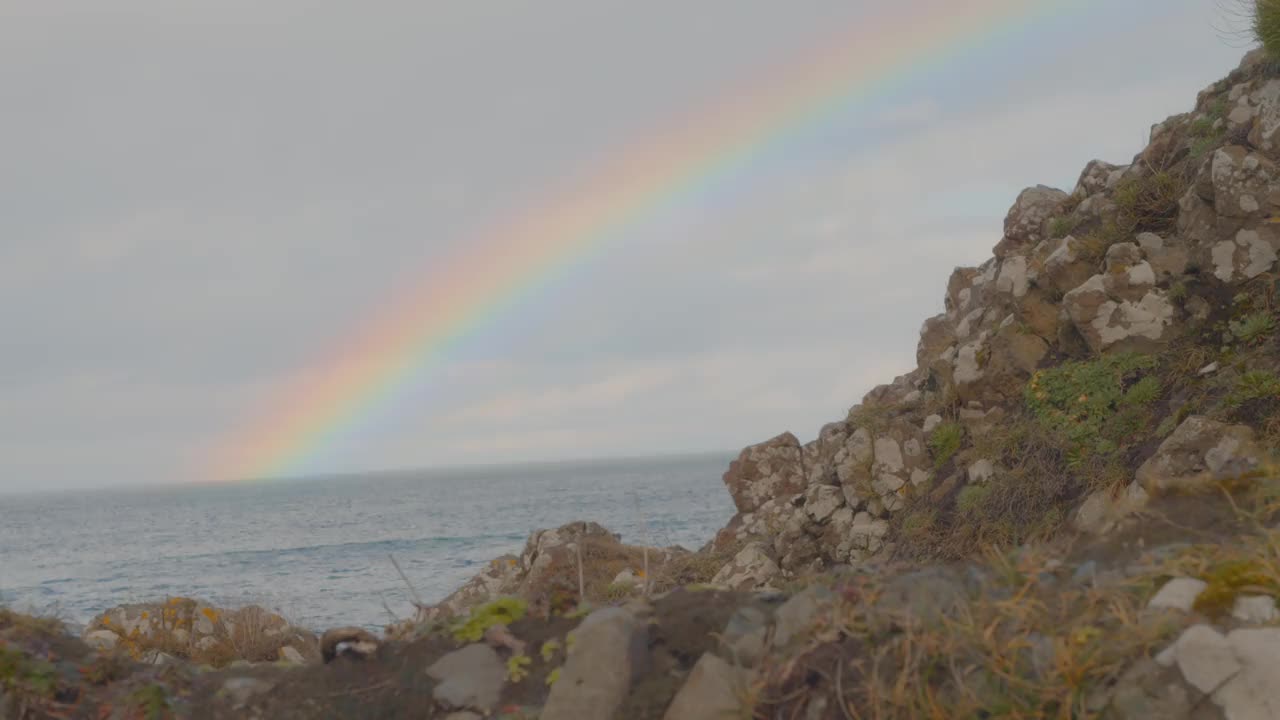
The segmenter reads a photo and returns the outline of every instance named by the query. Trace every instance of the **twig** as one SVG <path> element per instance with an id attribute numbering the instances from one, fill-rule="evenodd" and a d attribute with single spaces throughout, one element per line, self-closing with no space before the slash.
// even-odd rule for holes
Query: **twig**
<path id="1" fill-rule="evenodd" d="M 392 554 L 388 553 L 388 557 L 403 581 L 408 588 L 413 600 L 414 605 L 420 609 L 426 606 L 422 603 L 421 599 L 416 590 L 411 583 Z"/>
<path id="2" fill-rule="evenodd" d="M 585 596 L 585 588 L 584 573 L 582 555 L 582 545 L 584 538 L 580 534 L 578 541 L 575 545 L 577 564 L 579 592 L 579 605 L 584 605 L 586 601 Z"/>
<path id="3" fill-rule="evenodd" d="M 382 593 L 378 593 L 382 605 L 384 609 L 392 619 L 394 624 L 398 624 L 401 622 L 398 616 L 391 610 Z"/>

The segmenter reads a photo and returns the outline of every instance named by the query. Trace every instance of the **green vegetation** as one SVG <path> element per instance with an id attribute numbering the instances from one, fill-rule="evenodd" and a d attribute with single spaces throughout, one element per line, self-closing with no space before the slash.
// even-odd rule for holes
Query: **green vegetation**
<path id="1" fill-rule="evenodd" d="M 1132 236 L 1134 227 L 1127 225 L 1123 226 L 1115 221 L 1108 221 L 1099 228 L 1080 238 L 1080 254 L 1082 258 L 1091 262 L 1100 262 L 1105 256 L 1109 248 L 1115 244 L 1128 241 Z"/>
<path id="2" fill-rule="evenodd" d="M 1275 321 L 1270 313 L 1261 311 L 1251 313 L 1237 320 L 1229 321 L 1228 328 L 1231 336 L 1244 344 L 1255 346 L 1260 344 L 1268 338 L 1275 328 Z"/>
<path id="3" fill-rule="evenodd" d="M 1074 216 L 1054 217 L 1049 224 L 1049 233 L 1051 238 L 1056 239 L 1065 237 L 1073 232 L 1082 222 L 1081 218 Z"/>
<path id="4" fill-rule="evenodd" d="M 936 467 L 942 467 L 953 457 L 960 448 L 963 441 L 964 429 L 960 423 L 952 421 L 943 423 L 937 426 L 930 435 L 928 442 Z"/>
<path id="5" fill-rule="evenodd" d="M 1254 16 L 1252 26 L 1254 36 L 1261 44 L 1271 58 L 1280 60 L 1280 0 L 1254 0 Z"/>
<path id="6" fill-rule="evenodd" d="M 1203 578 L 1207 586 L 1196 599 L 1194 607 L 1197 611 L 1210 616 L 1220 616 L 1230 613 L 1238 596 L 1248 594 L 1254 595 L 1265 594 L 1280 598 L 1280 581 L 1265 564 L 1257 560 L 1233 560 L 1214 567 Z"/>
<path id="7" fill-rule="evenodd" d="M 58 680 L 55 666 L 47 661 L 26 655 L 20 649 L 9 647 L 0 640 L 0 692 L 0 701 L 7 695 L 12 695 L 20 704 L 24 698 L 49 700 L 53 698 L 58 688 Z M 5 707 L 0 703 L 0 710 Z"/>
<path id="8" fill-rule="evenodd" d="M 508 680 L 514 683 L 519 683 L 529 675 L 529 668 L 532 663 L 532 659 L 526 655 L 520 654 L 515 654 L 508 659 L 506 664 L 507 668 L 507 676 Z"/>
<path id="9" fill-rule="evenodd" d="M 165 688 L 157 684 L 148 684 L 133 692 L 130 698 L 130 704 L 137 709 L 145 720 L 162 720 L 170 715 L 170 706 Z"/>
<path id="10" fill-rule="evenodd" d="M 500 598 L 475 609 L 467 620 L 453 628 L 452 633 L 457 642 L 479 642 L 490 627 L 497 625 L 509 625 L 522 619 L 527 611 L 527 603 L 517 598 Z"/>
<path id="11" fill-rule="evenodd" d="M 1065 442 L 1068 447 L 1084 456 L 1113 453 L 1132 431 L 1140 429 L 1148 414 L 1147 407 L 1159 397 L 1162 389 L 1155 377 L 1147 374 L 1155 365 L 1154 357 L 1128 353 L 1122 353 L 1084 362 L 1068 362 L 1054 368 L 1037 372 L 1023 391 L 1025 403 L 1040 425 Z"/>
<path id="12" fill-rule="evenodd" d="M 1280 398 L 1280 378 L 1271 372 L 1263 370 L 1245 372 L 1236 382 L 1233 388 L 1224 399 L 1223 404 L 1228 408 L 1234 409 L 1252 401 L 1266 399 L 1275 399 Z"/>
<path id="13" fill-rule="evenodd" d="M 968 485 L 960 491 L 956 501 L 958 511 L 963 514 L 968 515 L 973 513 L 982 506 L 990 494 L 991 488 L 986 485 Z"/>

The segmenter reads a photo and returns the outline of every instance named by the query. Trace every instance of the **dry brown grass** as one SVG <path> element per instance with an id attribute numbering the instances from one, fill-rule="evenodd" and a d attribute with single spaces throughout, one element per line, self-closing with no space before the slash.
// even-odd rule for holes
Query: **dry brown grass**
<path id="1" fill-rule="evenodd" d="M 1229 612 L 1236 597 L 1244 593 L 1280 596 L 1280 528 L 1273 524 L 1280 515 L 1280 482 L 1265 480 L 1226 484 L 1217 490 L 1237 522 L 1230 531 L 1184 526 L 1181 536 L 1197 542 L 1179 551 L 1122 560 L 1119 538 L 1090 549 L 1101 563 L 1129 566 L 1128 574 L 1095 584 L 1066 581 L 1073 568 L 1056 560 L 1066 547 L 1039 543 L 1011 553 L 988 547 L 977 566 L 987 580 L 951 613 L 932 619 L 902 615 L 899 603 L 882 602 L 888 579 L 869 573 L 838 587 L 834 612 L 819 616 L 811 642 L 797 652 L 768 657 L 758 683 L 754 718 L 805 717 L 839 720 L 978 717 L 993 718 L 1093 718 L 1103 716 L 1110 691 L 1137 660 L 1154 655 L 1189 625 Z M 1197 604 L 1198 614 L 1147 611 L 1146 604 L 1157 589 L 1174 576 L 1200 577 L 1210 585 Z"/>

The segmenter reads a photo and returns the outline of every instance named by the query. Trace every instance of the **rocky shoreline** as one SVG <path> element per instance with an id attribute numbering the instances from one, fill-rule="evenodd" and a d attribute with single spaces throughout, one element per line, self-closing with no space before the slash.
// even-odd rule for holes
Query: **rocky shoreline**
<path id="1" fill-rule="evenodd" d="M 1153 126 L 1148 146 L 1127 166 L 1091 161 L 1070 193 L 1038 186 L 1018 195 L 989 261 L 953 273 L 945 292 L 945 313 L 923 323 L 915 369 L 876 389 L 808 444 L 787 433 L 744 450 L 723 476 L 738 512 L 712 543 L 696 551 L 630 546 L 598 524 L 583 522 L 533 533 L 521 554 L 496 559 L 460 590 L 375 637 L 350 627 L 315 636 L 260 608 L 218 609 L 187 597 L 114 609 L 94 619 L 79 640 L 53 622 L 0 610 L 0 718 L 241 718 L 383 717 L 605 719 L 955 717 L 1280 718 L 1280 489 L 1274 452 L 1280 443 L 1280 274 L 1280 68 L 1254 51 L 1228 77 L 1199 93 L 1194 109 Z"/>

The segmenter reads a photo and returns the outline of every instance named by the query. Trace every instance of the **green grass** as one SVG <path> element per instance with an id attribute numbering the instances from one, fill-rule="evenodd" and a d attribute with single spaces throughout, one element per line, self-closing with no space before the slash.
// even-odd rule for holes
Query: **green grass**
<path id="1" fill-rule="evenodd" d="M 1054 217 L 1049 224 L 1049 234 L 1052 239 L 1059 239 L 1071 234 L 1080 224 L 1083 219 L 1073 216 Z"/>
<path id="2" fill-rule="evenodd" d="M 1280 398 L 1280 378 L 1270 371 L 1256 370 L 1244 373 L 1236 382 L 1234 386 L 1223 401 L 1225 406 L 1232 409 L 1237 408 L 1251 401 L 1272 398 Z"/>
<path id="3" fill-rule="evenodd" d="M 1237 340 L 1248 345 L 1257 345 L 1266 340 L 1274 330 L 1275 322 L 1271 314 L 1267 312 L 1253 312 L 1239 319 L 1229 322 L 1228 327 L 1232 336 Z"/>
<path id="4" fill-rule="evenodd" d="M 934 459 L 935 467 L 941 467 L 953 457 L 963 444 L 964 427 L 959 422 L 946 422 L 937 426 L 931 434 L 928 441 L 930 449 Z"/>
<path id="5" fill-rule="evenodd" d="M 1280 0 L 1255 0 L 1252 28 L 1254 35 L 1272 59 L 1280 59 Z"/>

